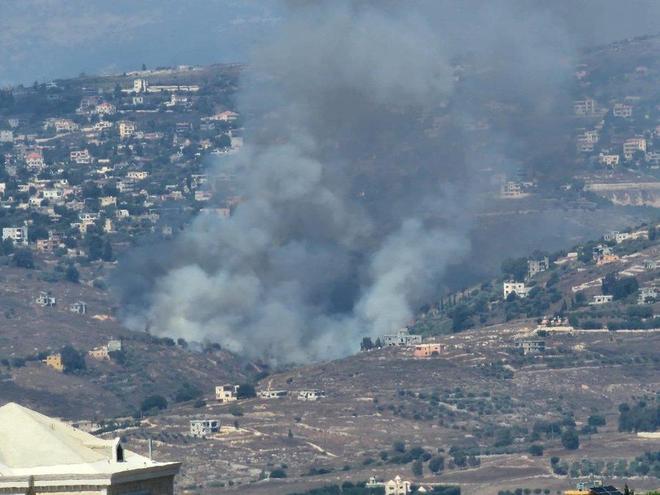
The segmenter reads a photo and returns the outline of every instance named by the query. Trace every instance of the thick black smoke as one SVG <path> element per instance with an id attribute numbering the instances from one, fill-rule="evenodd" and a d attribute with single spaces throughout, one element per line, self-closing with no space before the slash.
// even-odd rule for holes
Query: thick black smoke
<path id="1" fill-rule="evenodd" d="M 485 189 L 495 172 L 511 172 L 532 149 L 541 159 L 560 139 L 559 125 L 572 65 L 571 52 L 552 14 L 521 7 L 514 2 L 336 2 L 294 2 L 277 36 L 255 53 L 241 87 L 240 110 L 247 123 L 244 149 L 232 160 L 219 163 L 210 171 L 235 174 L 243 199 L 227 221 L 202 214 L 173 242 L 137 253 L 120 268 L 122 296 L 127 324 L 140 328 L 148 324 L 152 332 L 195 340 L 215 339 L 231 350 L 280 363 L 337 357 L 353 351 L 362 335 L 379 336 L 408 323 L 417 308 L 442 284 L 446 269 L 470 251 L 469 234 L 475 209 L 483 205 Z"/>

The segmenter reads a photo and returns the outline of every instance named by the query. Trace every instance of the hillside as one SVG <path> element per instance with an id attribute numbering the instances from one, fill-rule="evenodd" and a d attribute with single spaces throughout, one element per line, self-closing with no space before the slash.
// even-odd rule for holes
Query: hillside
<path id="1" fill-rule="evenodd" d="M 0 271 L 0 303 L 2 323 L 0 334 L 0 398 L 2 402 L 17 401 L 51 414 L 78 419 L 108 418 L 135 413 L 144 397 L 158 393 L 171 401 L 184 382 L 208 393 L 216 384 L 245 378 L 243 364 L 237 357 L 217 348 L 209 348 L 203 352 L 189 350 L 167 339 L 159 339 L 142 332 L 131 332 L 122 327 L 113 316 L 114 310 L 112 297 L 108 293 L 85 283 L 75 284 L 64 281 L 48 282 L 43 280 L 44 272 L 1 266 Z M 87 370 L 70 373 L 61 373 L 44 365 L 40 360 L 46 354 L 55 353 L 68 344 L 83 353 L 106 344 L 111 339 L 122 339 L 123 359 L 101 361 L 86 357 Z M 55 307 L 41 307 L 35 301 L 42 290 L 56 299 Z M 88 307 L 85 315 L 70 312 L 69 305 L 82 300 Z"/>
<path id="2" fill-rule="evenodd" d="M 660 337 L 656 331 L 629 335 L 588 331 L 549 336 L 544 355 L 522 356 L 514 348 L 514 339 L 528 336 L 535 325 L 520 324 L 480 329 L 438 339 L 448 347 L 437 359 L 414 359 L 410 350 L 389 348 L 367 352 L 345 359 L 276 374 L 261 381 L 259 388 L 290 391 L 285 399 L 251 399 L 230 405 L 214 404 L 211 399 L 205 407 L 179 406 L 151 419 L 143 427 L 124 432 L 133 448 L 145 449 L 147 437 L 154 438 L 159 456 L 187 459 L 179 484 L 188 493 L 219 493 L 221 488 L 241 483 L 236 493 L 287 493 L 346 480 L 359 481 L 374 475 L 388 479 L 398 474 L 411 477 L 411 458 L 397 451 L 396 442 L 403 442 L 405 453 L 418 446 L 430 455 L 445 457 L 445 470 L 440 476 L 432 474 L 424 461 L 423 476 L 414 479 L 461 485 L 465 493 L 483 494 L 519 487 L 565 488 L 574 482 L 553 473 L 550 460 L 555 455 L 570 469 L 573 462 L 587 459 L 607 466 L 622 459 L 629 461 L 647 451 L 660 450 L 660 441 L 639 439 L 634 432 L 618 432 L 619 404 L 645 398 L 653 408 L 658 388 L 659 364 L 657 353 Z M 220 419 L 223 431 L 204 440 L 188 437 L 188 420 L 194 418 Z M 579 450 L 566 450 L 559 436 L 545 431 L 552 423 L 563 431 L 575 428 L 580 438 Z M 297 390 L 316 388 L 326 391 L 327 397 L 316 402 L 296 401 Z M 287 479 L 257 482 L 265 473 L 283 466 Z M 633 479 L 636 487 L 654 487 L 658 480 Z M 606 425 L 589 429 L 590 417 L 601 416 Z M 543 446 L 541 457 L 528 453 L 530 445 Z M 602 474 L 613 478 L 615 467 L 602 468 Z"/>

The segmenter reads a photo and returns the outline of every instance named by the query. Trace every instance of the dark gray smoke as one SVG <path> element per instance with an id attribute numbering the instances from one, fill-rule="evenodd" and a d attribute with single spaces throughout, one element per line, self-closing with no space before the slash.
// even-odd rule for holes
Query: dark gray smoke
<path id="1" fill-rule="evenodd" d="M 142 329 L 146 323 L 154 333 L 195 340 L 214 339 L 235 352 L 280 363 L 332 358 L 354 351 L 362 335 L 379 336 L 406 324 L 419 306 L 443 285 L 446 269 L 470 252 L 469 234 L 475 209 L 483 205 L 486 187 L 495 171 L 513 171 L 532 150 L 540 159 L 565 137 L 558 129 L 572 69 L 571 51 L 553 15 L 511 2 L 386 2 L 388 1 L 294 2 L 277 36 L 255 53 L 240 94 L 240 110 L 247 123 L 244 149 L 232 159 L 215 163 L 210 172 L 235 174 L 243 200 L 226 221 L 209 215 L 199 215 L 175 241 L 139 251 L 123 264 L 121 286 L 127 325 Z"/>

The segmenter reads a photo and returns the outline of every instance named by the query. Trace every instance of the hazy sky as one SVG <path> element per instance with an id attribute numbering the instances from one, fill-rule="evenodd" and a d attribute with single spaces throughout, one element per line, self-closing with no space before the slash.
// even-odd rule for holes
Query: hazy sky
<path id="1" fill-rule="evenodd" d="M 284 10 L 278 0 L 114 0 L 108 3 L 97 0 L 1 0 L 0 5 L 0 84 L 28 83 L 60 77 L 75 76 L 81 72 L 96 73 L 119 72 L 139 68 L 143 62 L 150 67 L 168 65 L 246 61 L 251 46 L 281 22 Z M 576 44 L 600 43 L 632 36 L 660 31 L 657 21 L 660 12 L 660 3 L 656 0 L 559 0 L 548 2 L 525 0 L 501 0 L 507 3 L 519 4 L 520 8 L 549 9 L 566 24 L 566 31 L 574 33 Z M 467 5 L 478 9 L 479 3 L 457 2 L 457 6 Z"/>
<path id="2" fill-rule="evenodd" d="M 143 62 L 150 67 L 170 65 L 245 61 L 251 45 L 270 30 L 279 20 L 275 2 L 270 0 L 143 0 L 139 1 L 117 0 L 110 2 L 83 0 L 1 0 L 0 5 L 0 84 L 27 83 L 77 75 L 81 72 L 94 73 L 120 72 L 139 68 Z"/>

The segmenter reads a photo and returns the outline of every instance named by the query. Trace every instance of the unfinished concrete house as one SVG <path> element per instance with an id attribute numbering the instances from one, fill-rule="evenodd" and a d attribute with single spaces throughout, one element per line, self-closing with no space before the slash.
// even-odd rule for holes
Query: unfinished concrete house
<path id="1" fill-rule="evenodd" d="M 74 303 L 72 303 L 69 307 L 69 311 L 76 314 L 85 315 L 87 307 L 86 308 L 86 303 L 82 301 L 78 301 Z"/>
<path id="2" fill-rule="evenodd" d="M 406 346 L 404 347 L 420 344 L 422 343 L 422 335 L 410 334 L 410 333 L 408 328 L 400 328 L 395 334 L 383 336 L 383 344 L 386 346 Z"/>
<path id="3" fill-rule="evenodd" d="M 257 397 L 264 399 L 274 399 L 283 398 L 288 395 L 288 390 L 262 390 L 257 393 Z"/>
<path id="4" fill-rule="evenodd" d="M 326 396 L 324 391 L 316 389 L 312 390 L 303 390 L 299 391 L 298 396 L 297 395 L 298 400 L 307 401 L 315 401 L 324 398 Z"/>
<path id="5" fill-rule="evenodd" d="M 239 385 L 224 384 L 226 385 L 216 386 L 215 390 L 216 400 L 221 403 L 226 403 L 235 401 L 238 399 L 238 395 Z"/>
<path id="6" fill-rule="evenodd" d="M 190 436 L 197 438 L 206 438 L 211 435 L 220 431 L 220 421 L 213 419 L 196 419 L 194 420 L 190 420 Z"/>
<path id="7" fill-rule="evenodd" d="M 46 292 L 45 291 L 41 291 L 38 297 L 37 297 L 35 301 L 39 306 L 44 307 L 52 307 L 56 305 L 56 299 Z"/>

